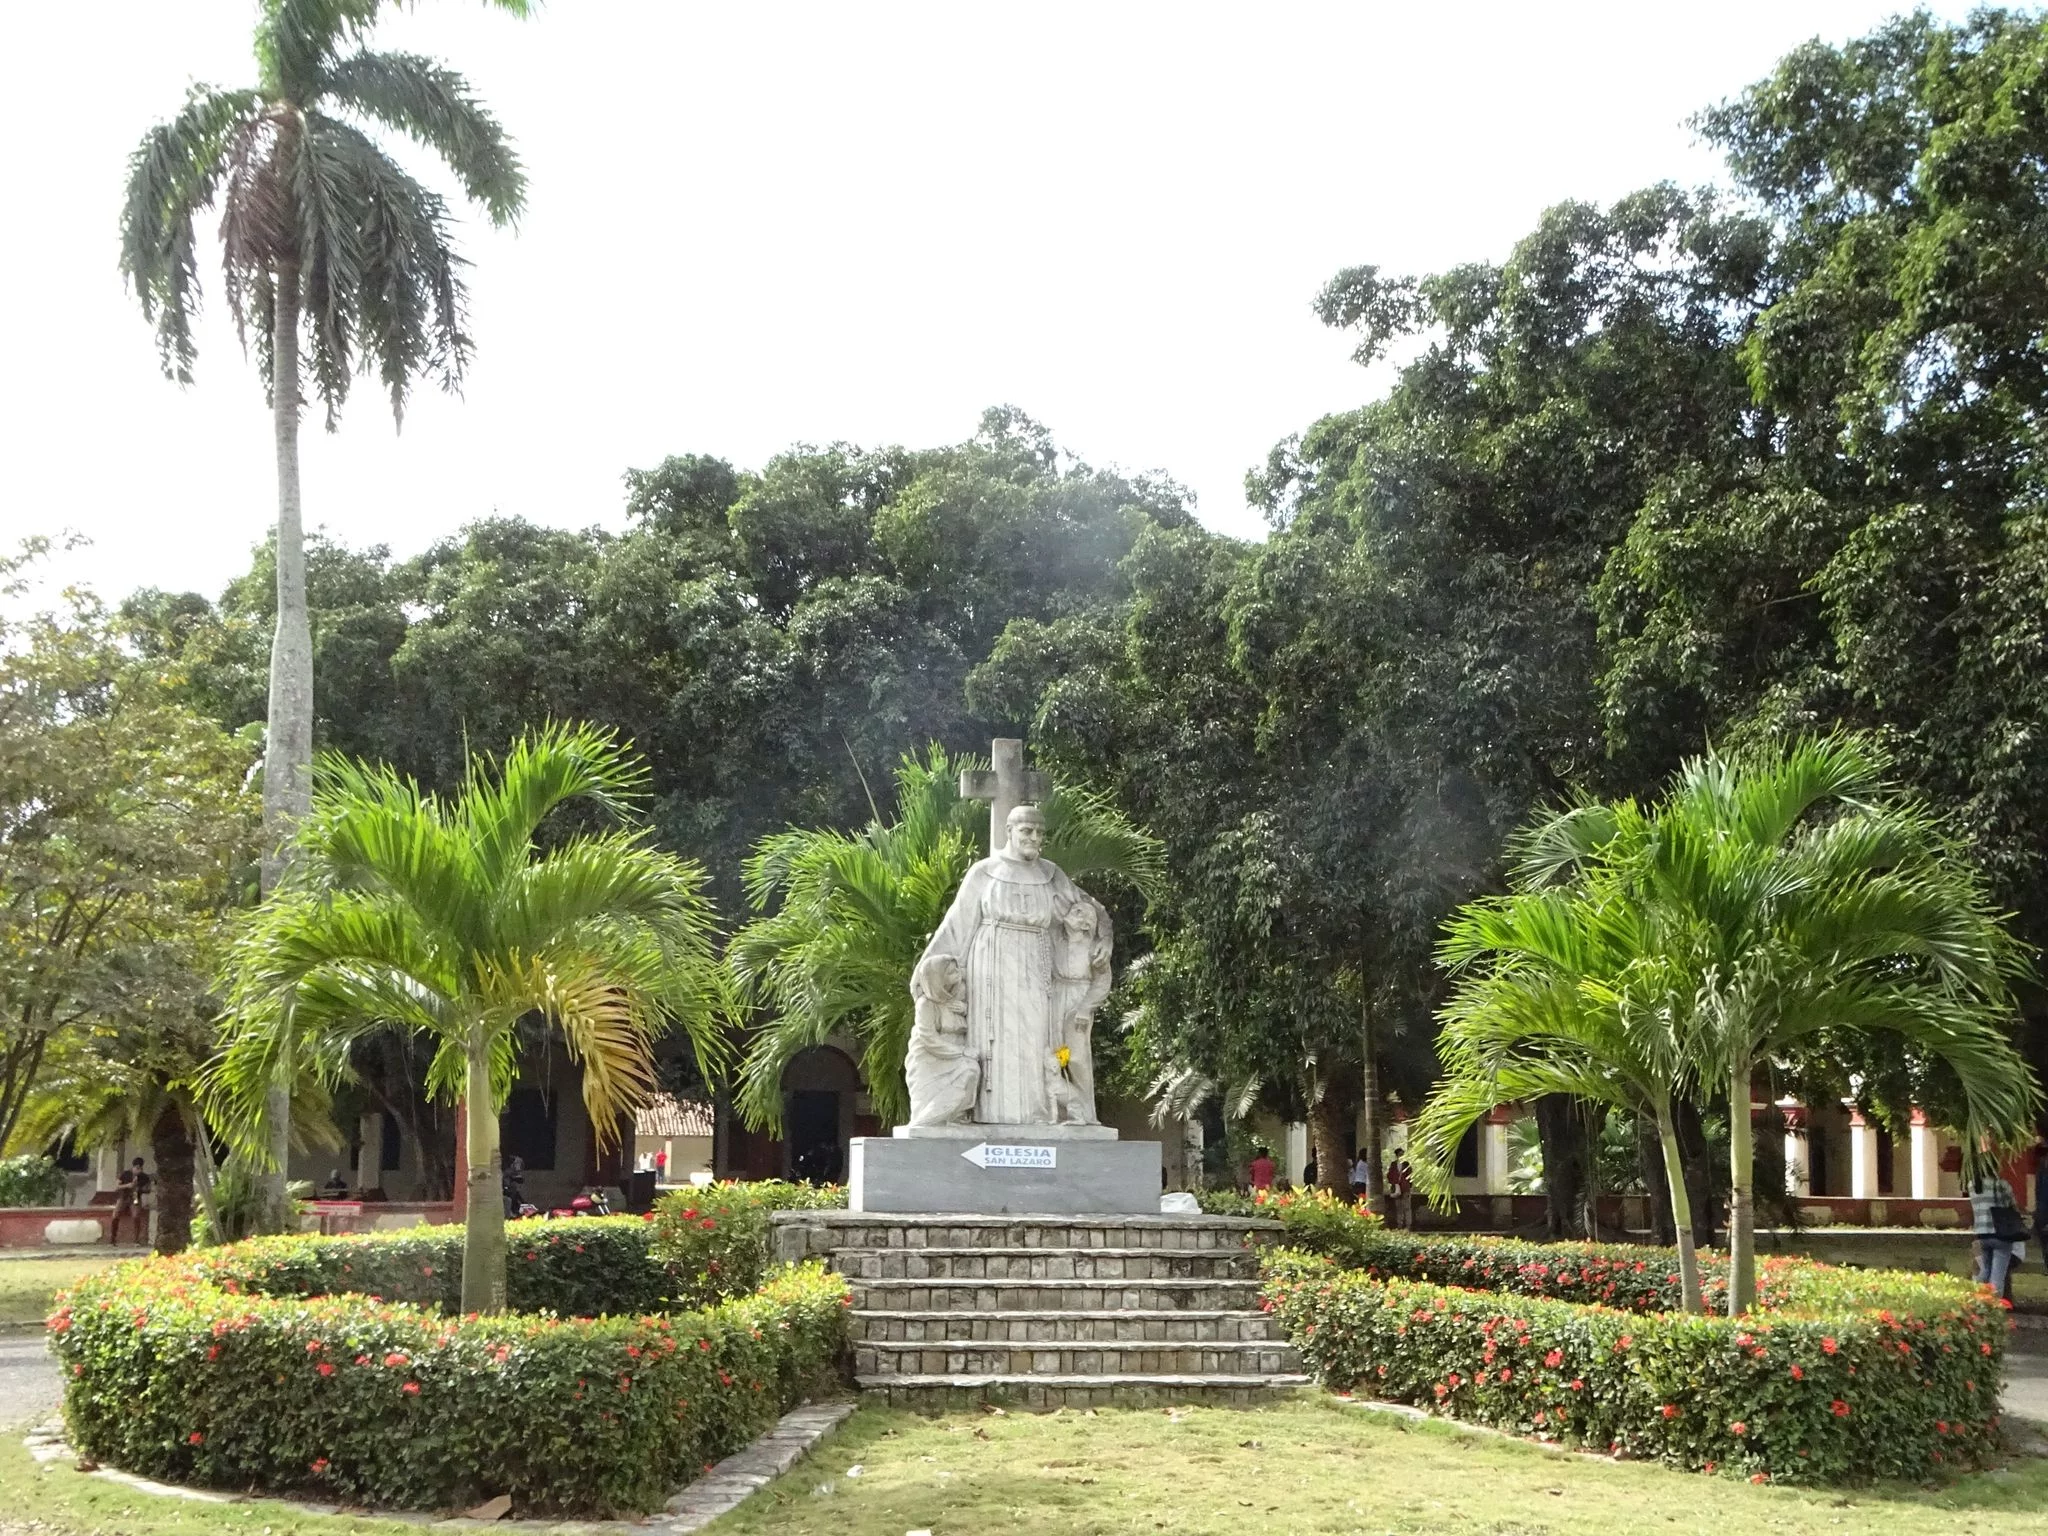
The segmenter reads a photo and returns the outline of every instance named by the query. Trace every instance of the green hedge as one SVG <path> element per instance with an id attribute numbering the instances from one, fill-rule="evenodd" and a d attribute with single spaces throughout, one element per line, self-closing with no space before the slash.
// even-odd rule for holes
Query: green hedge
<path id="1" fill-rule="evenodd" d="M 458 1232 L 351 1239 L 265 1239 L 195 1257 L 140 1261 L 90 1276 L 51 1319 L 52 1347 L 68 1373 L 66 1414 L 80 1451 L 132 1471 L 187 1484 L 300 1491 L 315 1497 L 415 1509 L 457 1509 L 509 1492 L 519 1513 L 605 1516 L 654 1510 L 709 1463 L 747 1443 L 802 1397 L 832 1385 L 844 1350 L 846 1285 L 815 1265 L 779 1271 L 758 1293 L 675 1314 L 568 1318 L 534 1314 L 458 1319 L 442 1312 L 452 1283 L 441 1264 Z M 514 1285 L 553 1304 L 594 1293 L 607 1275 L 656 1287 L 647 1224 L 632 1220 L 517 1224 L 512 1248 Z M 310 1293 L 325 1273 L 384 1295 Z M 393 1299 L 411 1289 L 427 1304 Z"/>
<path id="2" fill-rule="evenodd" d="M 770 1212 L 780 1209 L 843 1208 L 847 1202 L 844 1187 L 772 1181 L 726 1183 L 672 1192 L 661 1197 L 650 1216 L 655 1235 L 650 1254 L 681 1280 L 679 1295 L 691 1304 L 700 1305 L 753 1290 L 768 1270 L 770 1258 Z"/>
<path id="3" fill-rule="evenodd" d="M 257 1238 L 188 1255 L 196 1274 L 230 1292 L 302 1297 L 354 1293 L 390 1302 L 413 1303 L 452 1314 L 459 1311 L 463 1232 L 461 1225 L 420 1226 L 403 1231 L 327 1238 L 297 1235 Z M 649 1222 L 637 1216 L 518 1221 L 507 1225 L 507 1298 L 511 1311 L 579 1316 L 647 1313 L 698 1304 L 699 1277 L 686 1266 L 656 1254 Z"/>
<path id="4" fill-rule="evenodd" d="M 1282 1221 L 1289 1243 L 1382 1279 L 1398 1278 L 1611 1306 L 1639 1312 L 1677 1310 L 1682 1300 L 1675 1250 L 1641 1245 L 1537 1242 L 1473 1234 L 1404 1232 L 1391 1229 L 1362 1205 L 1314 1189 L 1283 1192 L 1209 1192 L 1200 1197 L 1203 1209 L 1212 1214 L 1265 1216 Z M 1704 1252 L 1699 1256 L 1703 1295 L 1710 1310 L 1726 1307 L 1726 1256 Z M 1781 1264 L 1767 1259 L 1759 1272 L 1766 1292 Z"/>
<path id="5" fill-rule="evenodd" d="M 1818 1482 L 1885 1476 L 1922 1477 L 1943 1467 L 1978 1465 L 1995 1447 L 2005 1316 L 1996 1300 L 1953 1277 L 1839 1270 L 1797 1262 L 1770 1265 L 1769 1307 L 1742 1319 L 1621 1308 L 1514 1292 L 1528 1266 L 1499 1260 L 1503 1245 L 1474 1240 L 1430 1239 L 1433 1264 L 1446 1244 L 1462 1241 L 1474 1261 L 1464 1287 L 1370 1274 L 1317 1254 L 1285 1250 L 1266 1255 L 1266 1302 L 1310 1367 L 1328 1387 L 1419 1405 L 1514 1432 L 1711 1471 L 1733 1471 L 1760 1480 Z"/>

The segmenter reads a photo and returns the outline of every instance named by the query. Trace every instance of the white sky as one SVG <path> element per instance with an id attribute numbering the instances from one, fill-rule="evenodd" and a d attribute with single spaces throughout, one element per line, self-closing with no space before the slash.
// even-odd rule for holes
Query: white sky
<path id="1" fill-rule="evenodd" d="M 1277 439 L 1383 388 L 1310 313 L 1313 294 L 1340 267 L 1365 261 L 1413 272 L 1502 256 L 1548 204 L 1714 173 L 1681 120 L 1760 76 L 1797 41 L 1864 33 L 1900 5 L 1844 0 L 1506 4 L 697 4 L 674 0 L 554 0 L 526 24 L 463 0 L 427 0 L 385 24 L 377 41 L 442 56 L 466 71 L 515 136 L 531 173 L 530 210 L 515 234 L 466 223 L 477 359 L 464 397 L 418 396 L 401 437 L 369 382 L 334 436 L 309 423 L 303 462 L 308 525 L 405 554 L 492 512 L 566 525 L 621 522 L 621 472 L 691 450 L 752 466 L 795 441 L 927 445 L 966 437 L 985 405 L 1015 402 L 1093 463 L 1168 472 L 1193 488 L 1210 526 L 1253 535 L 1241 478 Z M 54 571 L 117 597 L 141 583 L 216 593 L 262 536 L 275 504 L 269 430 L 258 384 L 216 303 L 205 316 L 198 386 L 181 392 L 158 374 L 150 333 L 118 277 L 116 227 L 128 149 L 197 80 L 234 86 L 250 78 L 250 0 L 76 0 L 10 8 L 0 33 L 0 138 L 11 144 L 0 255 L 0 538 L 73 529 L 93 541 Z"/>

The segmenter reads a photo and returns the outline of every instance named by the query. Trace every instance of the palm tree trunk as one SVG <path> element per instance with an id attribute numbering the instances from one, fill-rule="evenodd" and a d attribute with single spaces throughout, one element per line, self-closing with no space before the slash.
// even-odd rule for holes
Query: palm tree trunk
<path id="1" fill-rule="evenodd" d="M 306 589 L 298 440 L 300 398 L 298 269 L 287 263 L 276 273 L 273 342 L 272 410 L 278 487 L 277 523 L 275 532 L 276 610 L 270 670 L 263 800 L 263 855 L 259 873 L 261 894 L 270 895 L 286 869 L 291 832 L 309 811 L 311 794 L 312 664 Z M 273 1082 L 265 1098 L 272 1169 L 262 1175 L 259 1230 L 283 1231 L 287 1223 L 286 1187 L 290 1148 L 290 1107 L 288 1082 Z"/>
<path id="2" fill-rule="evenodd" d="M 1361 1039 L 1363 1098 L 1363 1150 L 1367 1171 L 1367 1200 L 1369 1209 L 1383 1218 L 1389 1213 L 1385 1190 L 1381 1118 L 1382 1110 L 1371 997 L 1368 989 L 1361 1003 Z"/>
<path id="3" fill-rule="evenodd" d="M 1654 1107 L 1657 1133 L 1661 1147 L 1679 1258 L 1683 1308 L 1688 1312 L 1697 1314 L 1703 1311 L 1702 1289 L 1692 1222 L 1691 1205 L 1676 1126 L 1669 1096 L 1657 1099 Z"/>
<path id="4" fill-rule="evenodd" d="M 211 1151 L 210 1140 L 203 1118 L 190 1104 L 180 1099 L 179 1104 L 194 1151 L 194 1191 L 198 1205 L 205 1215 L 211 1242 L 217 1245 L 227 1241 L 214 1195 L 217 1167 Z"/>
<path id="5" fill-rule="evenodd" d="M 1748 1310 L 1754 1298 L 1753 1176 L 1754 1172 L 1753 1138 L 1750 1114 L 1751 1066 L 1746 1058 L 1732 1066 L 1728 1079 L 1731 1179 L 1728 1237 L 1730 1265 L 1729 1288 L 1729 1316 L 1740 1316 Z"/>
<path id="6" fill-rule="evenodd" d="M 498 1116 L 494 1112 L 487 1043 L 473 1042 L 468 1053 L 466 1135 L 467 1181 L 461 1302 L 464 1313 L 495 1313 L 504 1311 L 506 1296 L 506 1239 L 500 1156 Z"/>
<path id="7" fill-rule="evenodd" d="M 153 1196 L 156 1207 L 155 1251 L 160 1254 L 176 1254 L 189 1246 L 193 1188 L 193 1146 L 182 1111 L 166 1098 L 152 1127 L 151 1138 L 155 1169 Z"/>

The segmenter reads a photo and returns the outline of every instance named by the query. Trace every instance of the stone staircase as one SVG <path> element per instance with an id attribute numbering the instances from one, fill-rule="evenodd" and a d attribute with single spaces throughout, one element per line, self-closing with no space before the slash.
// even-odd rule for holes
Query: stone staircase
<path id="1" fill-rule="evenodd" d="M 1307 1382 L 1294 1355 L 1259 1308 L 1256 1248 L 1279 1232 L 1277 1222 L 1199 1216 L 1056 1216 L 868 1215 L 834 1210 L 776 1213 L 775 1252 L 785 1259 L 823 1258 L 851 1284 L 854 1373 L 861 1388 L 896 1405 L 935 1411 L 993 1401 L 1039 1409 L 1203 1402 L 1243 1405 Z"/>

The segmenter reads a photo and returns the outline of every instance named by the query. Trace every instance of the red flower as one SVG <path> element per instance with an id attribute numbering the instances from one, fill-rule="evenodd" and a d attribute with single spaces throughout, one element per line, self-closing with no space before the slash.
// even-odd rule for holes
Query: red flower
<path id="1" fill-rule="evenodd" d="M 1798 1364 L 1794 1363 L 1790 1368 L 1790 1374 L 1793 1380 L 1803 1380 L 1804 1376 L 1803 1368 Z"/>
<path id="2" fill-rule="evenodd" d="M 308 1342 L 306 1346 L 307 1353 L 319 1353 L 323 1346 L 320 1340 L 316 1339 Z"/>
<path id="3" fill-rule="evenodd" d="M 701 1337 L 697 1340 L 700 1351 L 708 1352 L 711 1347 L 709 1338 Z"/>
<path id="4" fill-rule="evenodd" d="M 1563 1358 L 1563 1352 L 1559 1349 L 1553 1349 L 1544 1356 L 1544 1364 L 1548 1367 L 1555 1368 L 1561 1365 Z"/>
<path id="5" fill-rule="evenodd" d="M 209 1346 L 206 1357 L 207 1361 L 212 1361 L 217 1360 L 220 1352 L 220 1346 L 216 1344 Z"/>
<path id="6" fill-rule="evenodd" d="M 202 1433 L 195 1430 L 188 1435 L 188 1443 L 196 1446 L 202 1444 L 204 1437 Z"/>
<path id="7" fill-rule="evenodd" d="M 1679 1416 L 1680 1410 L 1675 1404 L 1665 1403 L 1661 1408 L 1662 1416 L 1667 1420 L 1674 1419 Z"/>
<path id="8" fill-rule="evenodd" d="M 421 1390 L 418 1381 L 408 1381 L 403 1384 L 401 1391 L 406 1395 L 417 1396 Z"/>
<path id="9" fill-rule="evenodd" d="M 401 1353 L 393 1352 L 386 1355 L 383 1362 L 386 1367 L 396 1368 L 404 1366 L 407 1362 L 406 1356 Z"/>
<path id="10" fill-rule="evenodd" d="M 1987 1356 L 1992 1355 L 1992 1348 L 1988 1342 L 1980 1342 L 1980 1354 Z"/>
<path id="11" fill-rule="evenodd" d="M 317 1366 L 318 1374 L 324 1377 L 330 1376 L 334 1373 L 335 1369 L 334 1365 L 329 1362 L 322 1362 Z"/>
<path id="12" fill-rule="evenodd" d="M 733 1384 L 733 1377 L 724 1371 L 720 1371 L 719 1376 L 722 1385 L 729 1386 Z"/>
<path id="13" fill-rule="evenodd" d="M 310 1462 L 310 1471 L 315 1475 L 324 1475 L 329 1465 L 328 1458 L 320 1457 Z"/>
<path id="14" fill-rule="evenodd" d="M 1575 1378 L 1570 1384 L 1571 1390 L 1578 1391 L 1583 1391 L 1585 1385 L 1582 1379 Z"/>
<path id="15" fill-rule="evenodd" d="M 1830 1355 L 1836 1354 L 1838 1348 L 1837 1341 L 1832 1337 L 1822 1337 L 1821 1346 L 1824 1352 Z"/>
<path id="16" fill-rule="evenodd" d="M 1747 1429 L 1746 1422 L 1738 1420 L 1731 1423 L 1730 1428 L 1732 1433 L 1738 1436 L 1746 1435 Z"/>
<path id="17" fill-rule="evenodd" d="M 1849 1404 L 1838 1398 L 1831 1401 L 1830 1410 L 1836 1417 L 1848 1417 L 1852 1411 Z"/>
<path id="18" fill-rule="evenodd" d="M 1768 1482 L 1768 1474 L 1762 1472 L 1758 1472 L 1751 1475 L 1749 1481 L 1753 1484 L 1762 1484 Z"/>

